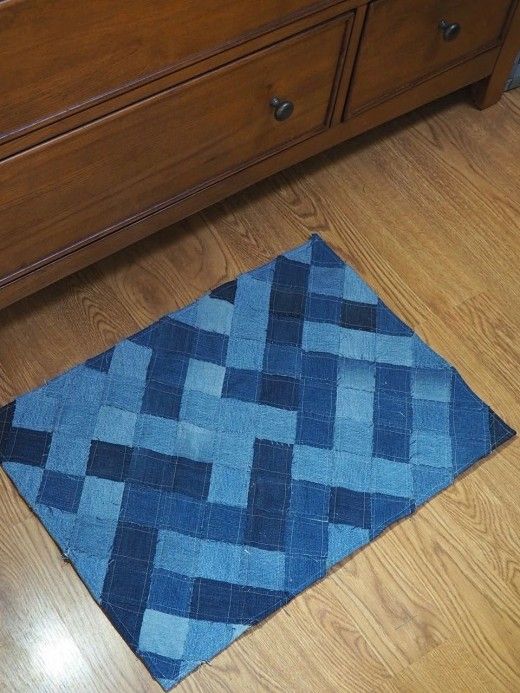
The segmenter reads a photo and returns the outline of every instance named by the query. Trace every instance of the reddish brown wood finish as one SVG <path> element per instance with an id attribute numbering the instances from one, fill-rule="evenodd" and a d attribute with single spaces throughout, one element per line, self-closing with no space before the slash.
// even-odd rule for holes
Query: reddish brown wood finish
<path id="1" fill-rule="evenodd" d="M 512 9 L 508 30 L 507 37 L 503 44 L 496 64 L 490 77 L 477 84 L 474 91 L 474 95 L 476 104 L 480 109 L 485 109 L 497 103 L 502 95 L 506 81 L 510 74 L 514 61 L 520 50 L 520 3 L 518 0 Z"/>
<path id="2" fill-rule="evenodd" d="M 199 189 L 294 141 L 323 130 L 328 124 L 340 50 L 351 18 L 349 14 L 263 51 L 109 116 L 73 132 L 0 163 L 0 284 L 10 281 L 19 272 L 51 256 L 143 217 Z M 275 121 L 269 101 L 275 96 L 292 99 L 296 109 L 289 121 Z"/>
<path id="3" fill-rule="evenodd" d="M 89 106 L 180 68 L 278 26 L 294 21 L 297 17 L 333 3 L 322 0 L 263 0 L 259 3 L 240 0 L 207 0 L 196 2 L 192 0 L 29 0 L 6 0 L 0 3 L 0 142 Z"/>
<path id="4" fill-rule="evenodd" d="M 519 40 L 519 5 L 505 0 L 375 0 L 352 0 L 267 2 L 260 8 L 247 4 L 259 23 L 262 12 L 274 12 L 278 20 L 248 31 L 242 23 L 254 18 L 240 14 L 245 3 L 204 0 L 204 8 L 219 5 L 213 19 L 232 6 L 239 14 L 230 24 L 247 32 L 221 45 L 210 55 L 189 53 L 164 76 L 149 73 L 136 85 L 119 95 L 98 92 L 93 105 L 60 119 L 0 145 L 0 308 L 125 246 L 279 170 L 460 87 L 479 83 L 479 106 L 495 102 Z M 463 23 L 463 31 L 454 43 L 426 44 L 424 37 L 442 14 Z M 0 0 L 0 32 L 21 31 L 23 23 L 8 24 L 25 6 L 44 7 L 40 0 Z M 269 102 L 272 95 L 293 99 L 297 107 L 292 119 L 276 123 Z M 40 91 L 34 91 L 36 109 L 50 96 L 44 79 Z M 22 93 L 18 116 L 14 107 L 3 111 L 9 118 L 22 117 L 27 97 Z M 51 83 L 63 67 L 57 59 L 47 72 Z M 177 12 L 197 11 L 183 2 L 169 4 Z M 81 14 L 80 4 L 59 0 L 51 5 L 74 7 Z M 141 45 L 138 60 L 124 69 L 135 70 L 147 50 Z M 344 105 L 354 103 L 365 92 L 355 113 Z M 76 79 L 78 64 L 72 64 L 68 80 Z M 130 15 L 138 0 L 129 0 L 127 9 Z M 90 7 L 101 5 L 101 0 L 86 0 Z M 14 105 L 17 98 L 3 90 Z M 158 1 L 153 9 L 156 13 L 164 3 Z M 130 26 L 123 21 L 120 27 L 122 33 Z M 386 16 L 387 32 L 379 17 Z M 114 41 L 115 57 L 121 43 Z M 204 39 L 197 35 L 192 47 Z M 206 37 L 211 44 L 216 33 Z"/>
<path id="5" fill-rule="evenodd" d="M 483 54 L 405 92 L 401 93 L 381 104 L 319 134 L 285 149 L 209 186 L 198 192 L 111 233 L 106 234 L 62 256 L 57 255 L 46 264 L 5 284 L 0 290 L 0 309 L 80 269 L 210 205 L 274 173 L 424 104 L 474 82 L 491 73 L 498 55 L 498 48 Z"/>
<path id="6" fill-rule="evenodd" d="M 361 46 L 348 105 L 348 112 L 352 114 L 369 107 L 459 62 L 497 45 L 500 41 L 512 0 L 419 0 L 375 0 L 369 7 Z M 446 41 L 439 27 L 441 20 L 458 23 L 461 28 L 460 33 L 454 40 Z"/>

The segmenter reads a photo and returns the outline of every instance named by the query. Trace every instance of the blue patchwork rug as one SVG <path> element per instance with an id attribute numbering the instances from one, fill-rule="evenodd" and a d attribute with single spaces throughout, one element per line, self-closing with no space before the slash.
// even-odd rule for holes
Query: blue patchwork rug
<path id="1" fill-rule="evenodd" d="M 118 631 L 166 690 L 324 574 L 327 570 L 454 481 L 457 476 L 515 433 L 468 388 L 455 369 L 420 340 L 316 234 L 307 243 L 217 289 L 0 410 L 0 459 L 8 475 L 68 558 Z"/>

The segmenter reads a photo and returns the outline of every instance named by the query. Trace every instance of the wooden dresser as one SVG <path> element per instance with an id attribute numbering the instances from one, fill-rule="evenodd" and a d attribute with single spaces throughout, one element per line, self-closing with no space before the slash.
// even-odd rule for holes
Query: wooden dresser
<path id="1" fill-rule="evenodd" d="M 482 108 L 497 102 L 520 44 L 520 10 L 518 0 L 263 0 L 51 0 L 1 0 L 0 11 L 0 308 L 34 291 L 287 166 L 462 86 L 474 84 L 475 101 Z"/>

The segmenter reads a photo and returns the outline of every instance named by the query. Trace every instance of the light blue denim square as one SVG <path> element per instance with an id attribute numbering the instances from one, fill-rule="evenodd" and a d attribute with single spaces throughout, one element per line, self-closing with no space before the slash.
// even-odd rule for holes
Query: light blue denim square
<path id="1" fill-rule="evenodd" d="M 328 545 L 327 568 L 331 567 L 339 561 L 370 541 L 370 534 L 368 529 L 347 525 L 330 523 L 328 526 Z"/>
<path id="2" fill-rule="evenodd" d="M 115 346 L 110 365 L 109 372 L 112 377 L 130 377 L 138 381 L 145 381 L 149 364 L 152 356 L 152 351 L 149 347 L 142 346 L 126 339 Z"/>
<path id="3" fill-rule="evenodd" d="M 337 390 L 336 416 L 347 418 L 360 422 L 366 422 L 370 424 L 373 422 L 373 418 L 374 392 L 343 387 L 338 387 Z"/>
<path id="4" fill-rule="evenodd" d="M 338 387 L 343 388 L 351 388 L 370 392 L 374 392 L 375 388 L 376 366 L 375 362 L 367 362 L 346 358 L 338 358 Z"/>
<path id="5" fill-rule="evenodd" d="M 241 433 L 220 431 L 215 434 L 212 460 L 218 460 L 218 464 L 224 466 L 246 471 L 250 471 L 253 461 L 255 435 L 251 431 Z"/>
<path id="6" fill-rule="evenodd" d="M 60 433 L 54 433 L 51 442 L 46 464 L 46 469 L 57 471 L 77 476 L 85 476 L 90 452 L 91 442 L 91 438 L 79 438 Z"/>
<path id="7" fill-rule="evenodd" d="M 139 639 L 139 650 L 150 652 L 173 659 L 179 659 L 183 656 L 185 642 L 190 624 L 190 619 L 157 611 L 150 609 L 146 609 L 143 617 Z"/>
<path id="8" fill-rule="evenodd" d="M 159 530 L 157 544 L 154 561 L 154 567 L 161 568 L 184 576 L 193 577 L 196 575 L 196 571 L 198 564 L 198 556 L 200 552 L 201 540 L 184 534 L 168 530 Z"/>
<path id="9" fill-rule="evenodd" d="M 103 403 L 105 406 L 109 406 L 139 414 L 141 408 L 145 390 L 145 381 L 137 380 L 133 378 L 120 376 L 112 377 L 109 373 Z"/>
<path id="10" fill-rule="evenodd" d="M 450 364 L 445 361 L 442 357 L 431 349 L 418 335 L 414 334 L 410 338 L 412 342 L 413 360 L 413 365 L 423 368 L 446 369 L 451 369 Z"/>
<path id="11" fill-rule="evenodd" d="M 207 295 L 201 298 L 197 303 L 197 327 L 204 330 L 229 335 L 231 327 L 234 305 L 226 301 L 211 297 Z"/>
<path id="12" fill-rule="evenodd" d="M 295 442 L 296 436 L 298 412 L 264 405 L 258 405 L 258 416 L 255 427 L 256 436 L 261 439 L 268 439 L 277 442 L 291 444 Z"/>
<path id="13" fill-rule="evenodd" d="M 179 422 L 177 426 L 177 436 L 175 444 L 175 453 L 182 457 L 186 457 L 192 460 L 203 462 L 213 462 L 213 456 L 214 434 L 212 431 L 199 427 L 187 422 Z"/>
<path id="14" fill-rule="evenodd" d="M 234 544 L 223 542 L 208 540 L 202 540 L 200 543 L 200 550 L 198 554 L 198 561 L 196 571 L 197 575 L 204 578 L 237 584 L 239 581 L 240 557 L 245 548 L 240 544 Z"/>
<path id="15" fill-rule="evenodd" d="M 419 505 L 427 501 L 434 495 L 451 484 L 454 480 L 452 470 L 440 467 L 411 465 L 413 473 L 414 483 L 414 495 L 416 504 Z"/>
<path id="16" fill-rule="evenodd" d="M 376 346 L 376 333 L 359 330 L 345 328 L 341 330 L 341 336 L 338 350 L 340 355 L 349 359 L 362 360 L 371 362 L 375 362 Z"/>
<path id="17" fill-rule="evenodd" d="M 343 293 L 343 297 L 347 300 L 368 304 L 377 305 L 379 299 L 377 295 L 361 278 L 352 268 L 345 264 L 345 275 Z"/>
<path id="18" fill-rule="evenodd" d="M 111 519 L 78 515 L 74 527 L 71 537 L 70 545 L 70 549 L 83 552 L 89 555 L 108 560 L 110 558 L 117 527 L 117 518 Z"/>
<path id="19" fill-rule="evenodd" d="M 77 405 L 81 408 L 96 408 L 101 404 L 105 388 L 107 375 L 101 372 L 83 365 L 75 367 L 64 376 L 66 381 L 64 385 L 63 393 L 69 406 Z"/>
<path id="20" fill-rule="evenodd" d="M 61 407 L 58 413 L 57 421 L 55 430 L 61 435 L 75 438 L 86 439 L 92 439 L 97 423 L 99 411 L 99 404 L 83 403 L 82 406 L 67 403 L 67 406 Z"/>
<path id="21" fill-rule="evenodd" d="M 243 549 L 240 561 L 240 568 L 239 581 L 243 585 L 265 589 L 276 590 L 283 590 L 285 583 L 285 552 L 266 550 L 251 546 L 249 546 Z"/>
<path id="22" fill-rule="evenodd" d="M 217 419 L 219 410 L 220 398 L 204 393 L 184 388 L 182 395 L 179 419 L 181 421 L 185 421 L 203 428 L 213 428 L 214 424 Z"/>
<path id="23" fill-rule="evenodd" d="M 309 290 L 314 293 L 342 298 L 344 293 L 345 273 L 344 267 L 324 267 L 316 265 L 311 265 L 309 273 Z"/>
<path id="24" fill-rule="evenodd" d="M 259 404 L 236 400 L 229 398 L 222 398 L 219 405 L 218 422 L 218 429 L 222 431 L 241 433 L 245 431 L 253 431 L 255 427 L 255 423 L 258 419 L 260 415 Z"/>
<path id="25" fill-rule="evenodd" d="M 372 493 L 381 493 L 395 496 L 413 498 L 412 464 L 397 462 L 379 458 L 373 458 L 372 463 L 372 472 L 368 487 Z"/>
<path id="26" fill-rule="evenodd" d="M 265 336 L 269 317 L 270 285 L 246 275 L 238 277 L 235 299 L 235 306 L 232 319 L 232 333 L 236 338 L 262 340 Z"/>
<path id="27" fill-rule="evenodd" d="M 453 459 L 452 442 L 450 435 L 441 435 L 426 431 L 413 431 L 410 437 L 410 462 L 415 465 L 442 467 L 451 468 Z"/>
<path id="28" fill-rule="evenodd" d="M 247 507 L 248 499 L 250 476 L 250 470 L 232 467 L 222 464 L 220 459 L 218 463 L 214 463 L 212 467 L 210 486 L 208 496 L 208 501 L 214 503 L 239 507 Z"/>
<path id="29" fill-rule="evenodd" d="M 291 470 L 293 479 L 319 483 L 327 486 L 330 482 L 333 466 L 333 451 L 322 448 L 316 448 L 311 446 L 295 445 L 293 449 L 293 460 Z"/>
<path id="30" fill-rule="evenodd" d="M 184 387 L 196 391 L 217 397 L 221 397 L 222 388 L 226 370 L 224 367 L 209 362 L 191 358 L 189 361 Z"/>
<path id="31" fill-rule="evenodd" d="M 339 417 L 336 419 L 334 432 L 335 436 L 335 448 L 342 451 L 349 452 L 362 456 L 371 456 L 373 447 L 373 425 L 344 418 Z"/>
<path id="32" fill-rule="evenodd" d="M 450 369 L 422 368 L 414 370 L 412 380 L 412 394 L 414 398 L 433 400 L 440 402 L 451 402 L 453 373 Z"/>
<path id="33" fill-rule="evenodd" d="M 119 516 L 125 483 L 92 476 L 86 476 L 83 484 L 83 488 L 77 514 L 107 520 L 116 520 Z"/>
<path id="34" fill-rule="evenodd" d="M 450 435 L 450 403 L 446 402 L 429 400 L 412 399 L 413 423 L 413 429 L 419 431 L 429 431 L 445 435 Z"/>
<path id="35" fill-rule="evenodd" d="M 165 454 L 175 454 L 176 449 L 177 431 L 178 422 L 176 421 L 156 416 L 141 414 L 138 419 L 135 431 L 134 447 L 142 447 Z"/>
<path id="36" fill-rule="evenodd" d="M 14 426 L 31 430 L 52 432 L 57 422 L 58 404 L 57 400 L 44 394 L 40 389 L 28 393 L 20 397 L 16 400 L 13 421 Z"/>
<path id="37" fill-rule="evenodd" d="M 303 327 L 302 344 L 303 350 L 336 354 L 339 352 L 340 340 L 340 336 L 342 332 L 342 328 L 338 325 L 322 322 L 305 321 Z"/>
<path id="38" fill-rule="evenodd" d="M 43 469 L 41 468 L 16 462 L 11 462 L 7 460 L 2 462 L 3 469 L 15 480 L 16 487 L 17 487 L 30 506 L 35 504 L 39 489 L 42 481 L 43 473 Z"/>
<path id="39" fill-rule="evenodd" d="M 233 335 L 229 340 L 226 359 L 226 365 L 229 367 L 246 370 L 252 370 L 261 371 L 264 357 L 265 342 L 257 339 L 246 339 L 238 338 Z"/>
<path id="40" fill-rule="evenodd" d="M 76 570 L 90 591 L 98 601 L 101 597 L 103 590 L 104 583 L 108 569 L 109 557 L 103 558 L 72 549 L 69 552 L 69 558 L 74 564 Z"/>
<path id="41" fill-rule="evenodd" d="M 206 661 L 228 646 L 235 635 L 235 626 L 231 624 L 200 620 L 196 619 L 190 619 L 188 635 L 185 644 L 185 651 L 187 656 L 192 660 Z"/>
<path id="42" fill-rule="evenodd" d="M 330 484 L 332 486 L 341 487 L 360 492 L 366 491 L 369 485 L 371 472 L 372 458 L 370 455 L 359 455 L 352 453 L 338 452 L 334 452 L 333 457 L 333 466 Z"/>
<path id="43" fill-rule="evenodd" d="M 411 336 L 402 336 L 378 334 L 376 342 L 376 352 L 375 357 L 377 362 L 406 366 L 412 366 L 414 361 L 413 350 L 413 342 Z"/>
<path id="44" fill-rule="evenodd" d="M 122 410 L 114 407 L 102 406 L 100 409 L 94 432 L 94 439 L 125 446 L 131 446 L 133 441 L 137 419 L 137 414 Z"/>

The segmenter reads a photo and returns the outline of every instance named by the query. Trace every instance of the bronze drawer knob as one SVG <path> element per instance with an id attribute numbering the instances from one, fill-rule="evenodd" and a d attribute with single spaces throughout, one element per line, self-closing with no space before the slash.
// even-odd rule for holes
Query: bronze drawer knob
<path id="1" fill-rule="evenodd" d="M 460 33 L 461 29 L 461 25 L 459 23 L 442 20 L 439 24 L 439 28 L 442 32 L 444 40 L 447 41 L 451 41 L 457 38 Z"/>
<path id="2" fill-rule="evenodd" d="M 276 120 L 281 121 L 287 120 L 293 113 L 294 109 L 294 104 L 289 100 L 283 100 L 277 97 L 272 97 L 270 104 L 274 111 L 274 116 Z"/>

